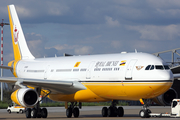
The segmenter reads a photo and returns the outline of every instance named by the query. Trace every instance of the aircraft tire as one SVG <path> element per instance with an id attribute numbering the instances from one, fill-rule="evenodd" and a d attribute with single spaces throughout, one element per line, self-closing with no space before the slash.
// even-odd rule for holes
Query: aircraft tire
<path id="1" fill-rule="evenodd" d="M 28 108 L 26 110 L 26 118 L 31 118 L 31 110 L 32 109 Z"/>
<path id="2" fill-rule="evenodd" d="M 33 108 L 31 111 L 31 118 L 36 118 L 37 116 L 37 110 Z"/>
<path id="3" fill-rule="evenodd" d="M 79 117 L 79 110 L 76 106 L 73 110 L 73 114 L 75 118 Z"/>
<path id="4" fill-rule="evenodd" d="M 152 117 L 149 115 L 151 112 L 151 110 L 147 109 L 147 118 L 148 118 Z"/>
<path id="5" fill-rule="evenodd" d="M 109 107 L 108 110 L 108 117 L 113 117 L 113 112 L 114 114 L 113 107 Z"/>
<path id="6" fill-rule="evenodd" d="M 42 118 L 47 118 L 48 113 L 46 108 L 42 108 L 41 113 Z"/>
<path id="7" fill-rule="evenodd" d="M 113 117 L 117 117 L 117 107 L 113 107 Z"/>
<path id="8" fill-rule="evenodd" d="M 118 117 L 123 117 L 124 115 L 124 111 L 123 107 L 118 107 L 117 112 Z"/>
<path id="9" fill-rule="evenodd" d="M 41 118 L 42 117 L 41 113 L 42 109 L 40 107 L 39 110 L 40 112 L 37 113 L 37 118 Z"/>
<path id="10" fill-rule="evenodd" d="M 148 115 L 147 110 L 142 110 L 144 109 L 140 110 L 139 115 L 141 118 L 147 118 Z"/>
<path id="11" fill-rule="evenodd" d="M 41 118 L 42 117 L 41 114 L 37 114 L 37 118 Z"/>
<path id="12" fill-rule="evenodd" d="M 73 117 L 72 116 L 72 108 L 69 107 L 66 111 L 66 116 L 69 118 Z"/>
<path id="13" fill-rule="evenodd" d="M 102 117 L 107 117 L 108 115 L 108 111 L 107 107 L 103 107 L 102 110 Z"/>

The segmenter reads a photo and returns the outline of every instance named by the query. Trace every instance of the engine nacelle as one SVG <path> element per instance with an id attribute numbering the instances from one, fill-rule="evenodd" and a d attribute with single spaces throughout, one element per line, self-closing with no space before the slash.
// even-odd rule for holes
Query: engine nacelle
<path id="1" fill-rule="evenodd" d="M 176 91 L 172 88 L 171 87 L 168 91 L 161 95 L 155 98 L 153 98 L 153 101 L 158 104 L 163 106 L 167 106 L 171 105 L 172 100 L 179 97 L 178 96 L 178 95 Z"/>
<path id="2" fill-rule="evenodd" d="M 30 88 L 21 88 L 23 89 L 19 89 L 15 91 L 11 94 L 11 100 L 15 102 L 15 103 L 24 107 L 33 107 L 38 101 L 38 95 L 36 91 Z"/>

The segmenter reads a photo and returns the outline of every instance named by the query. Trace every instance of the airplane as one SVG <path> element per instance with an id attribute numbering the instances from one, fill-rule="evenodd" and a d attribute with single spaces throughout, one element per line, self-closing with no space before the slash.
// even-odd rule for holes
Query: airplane
<path id="1" fill-rule="evenodd" d="M 47 97 L 55 101 L 61 101 L 65 102 L 66 114 L 67 117 L 79 117 L 81 106 L 82 108 L 82 102 L 104 102 L 111 101 L 111 106 L 102 108 L 102 117 L 124 117 L 124 111 L 123 106 L 117 107 L 118 100 L 139 100 L 143 105 L 142 111 L 140 109 L 139 115 L 144 118 L 148 118 L 151 111 L 148 107 L 148 100 L 159 96 L 170 89 L 174 80 L 173 74 L 166 63 L 161 59 L 151 54 L 138 52 L 130 53 L 125 52 L 113 54 L 86 55 L 78 56 L 72 56 L 64 57 L 66 56 L 45 58 L 35 58 L 31 53 L 27 45 L 21 26 L 16 10 L 14 5 L 7 5 L 8 10 L 13 49 L 14 53 L 14 60 L 10 61 L 7 66 L 0 66 L 2 68 L 11 70 L 15 77 L 0 77 L 0 82 L 10 83 L 20 87 L 20 89 L 18 89 L 12 93 L 11 98 L 16 104 L 26 107 L 26 118 L 47 118 L 48 112 L 46 108 L 40 108 L 39 96 Z"/>

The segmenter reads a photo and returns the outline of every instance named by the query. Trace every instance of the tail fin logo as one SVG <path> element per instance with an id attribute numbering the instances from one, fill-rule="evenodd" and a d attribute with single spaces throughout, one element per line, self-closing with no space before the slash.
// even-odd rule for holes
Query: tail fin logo
<path id="1" fill-rule="evenodd" d="M 14 33 L 14 43 L 17 44 L 18 40 L 18 38 L 19 32 L 17 28 L 15 26 Z"/>

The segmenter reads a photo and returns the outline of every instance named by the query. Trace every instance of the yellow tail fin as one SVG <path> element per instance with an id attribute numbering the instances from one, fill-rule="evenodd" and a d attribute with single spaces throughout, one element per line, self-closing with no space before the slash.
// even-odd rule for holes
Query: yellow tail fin
<path id="1" fill-rule="evenodd" d="M 14 58 L 15 60 L 28 59 L 32 59 L 36 58 L 30 53 L 32 52 L 30 52 L 25 39 L 21 26 L 20 22 L 19 21 L 18 14 L 17 16 L 16 10 L 14 6 L 15 5 L 9 5 L 7 6 L 8 8 L 9 19 L 10 25 L 12 39 L 12 43 L 14 52 Z"/>

